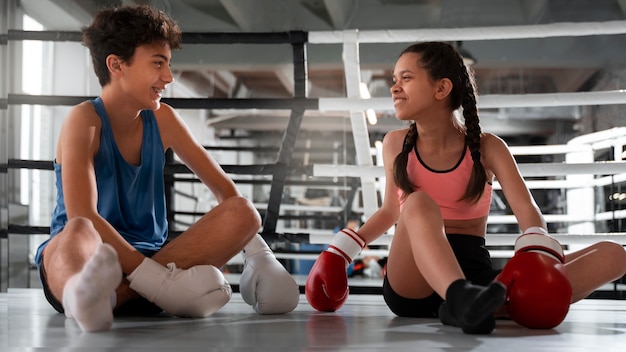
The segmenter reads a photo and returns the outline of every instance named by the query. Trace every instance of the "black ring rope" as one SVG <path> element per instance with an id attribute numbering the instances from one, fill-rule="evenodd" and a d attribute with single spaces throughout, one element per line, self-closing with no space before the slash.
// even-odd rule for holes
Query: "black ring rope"
<path id="1" fill-rule="evenodd" d="M 308 42 L 308 32 L 302 31 L 291 31 L 287 32 L 252 32 L 248 33 L 234 32 L 184 32 L 182 35 L 182 43 L 185 44 L 302 44 Z M 29 40 L 64 42 L 82 42 L 82 33 L 78 31 L 36 31 L 14 30 L 8 30 L 8 34 L 0 36 L 1 41 L 4 36 L 4 41 L 11 40 L 20 41 Z"/>
<path id="2" fill-rule="evenodd" d="M 163 98 L 160 100 L 177 109 L 249 109 L 272 110 L 302 108 L 309 110 L 317 110 L 319 106 L 319 99 L 313 98 L 206 98 Z M 44 95 L 12 94 L 8 94 L 7 105 L 32 105 L 55 106 L 74 106 L 86 100 L 96 98 L 93 96 L 66 96 Z"/>
<path id="3" fill-rule="evenodd" d="M 278 172 L 283 173 L 288 176 L 300 176 L 302 175 L 313 176 L 313 165 L 301 166 L 286 166 L 275 164 L 264 164 L 234 165 L 225 164 L 220 165 L 227 174 L 248 175 L 272 175 Z M 46 170 L 54 170 L 53 161 L 41 160 L 9 159 L 7 164 L 0 164 L 0 170 L 5 169 L 23 169 Z M 194 174 L 186 165 L 179 163 L 166 164 L 164 168 L 164 175 L 169 176 L 177 174 Z M 302 181 L 303 186 L 312 182 Z M 329 183 L 325 182 L 324 185 L 327 184 L 337 185 L 337 183 Z M 185 179 L 180 178 L 172 180 L 176 181 Z"/>
<path id="4" fill-rule="evenodd" d="M 294 64 L 294 97 L 285 99 L 241 99 L 219 98 L 162 98 L 164 102 L 178 109 L 290 109 L 291 113 L 287 126 L 283 134 L 283 140 L 279 149 L 276 163 L 264 165 L 221 165 L 225 172 L 232 174 L 242 174 L 271 175 L 272 177 L 268 206 L 264 220 L 262 234 L 266 238 L 276 235 L 276 228 L 284 186 L 292 182 L 286 178 L 292 175 L 312 175 L 312 166 L 292 167 L 290 163 L 301 124 L 306 110 L 318 110 L 320 100 L 306 98 L 307 66 L 305 45 L 308 41 L 308 32 L 300 31 L 249 33 L 183 33 L 182 44 L 231 44 L 235 43 L 252 44 L 291 44 Z M 65 105 L 72 106 L 95 97 L 12 94 L 8 94 L 7 99 L 0 99 L 0 108 L 6 109 L 10 105 L 45 105 L 54 106 Z M 28 40 L 78 42 L 82 42 L 82 33 L 75 31 L 35 31 L 9 30 L 6 35 L 0 35 L 0 42 L 5 43 L 11 40 Z M 6 165 L 0 165 L 0 172 L 4 173 L 13 168 L 24 168 L 44 170 L 53 170 L 52 161 L 42 161 L 10 159 Z M 171 185 L 177 179 L 171 176 L 178 173 L 191 173 L 186 166 L 168 163 L 165 168 L 166 182 Z M 9 231 L 27 231 L 25 226 L 9 225 Z M 356 187 L 352 187 L 351 198 L 355 192 Z M 43 229 L 39 227 L 35 227 L 36 232 Z"/>
<path id="5" fill-rule="evenodd" d="M 354 180 L 348 183 L 330 180 L 326 181 L 322 180 L 310 180 L 288 179 L 285 180 L 285 185 L 296 186 L 325 187 L 347 187 L 356 189 L 356 188 L 360 187 L 360 182 L 356 182 L 359 178 L 355 176 L 341 176 L 341 178 L 348 177 Z M 233 178 L 232 180 L 237 184 L 262 185 L 266 185 L 271 184 L 271 180 L 267 179 L 245 179 Z M 199 183 L 202 181 L 196 177 L 190 178 L 184 178 L 168 176 L 170 181 L 177 182 L 182 182 Z"/>

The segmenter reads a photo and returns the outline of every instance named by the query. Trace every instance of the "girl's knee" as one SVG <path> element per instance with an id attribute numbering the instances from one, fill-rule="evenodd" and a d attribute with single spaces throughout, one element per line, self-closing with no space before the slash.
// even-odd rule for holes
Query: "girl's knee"
<path id="1" fill-rule="evenodd" d="M 407 196 L 405 203 L 412 203 L 416 202 L 421 204 L 422 203 L 434 202 L 430 196 L 426 193 L 421 191 L 415 191 Z"/>
<path id="2" fill-rule="evenodd" d="M 402 213 L 410 214 L 410 217 L 414 217 L 416 213 L 417 214 L 421 214 L 427 216 L 433 216 L 438 215 L 440 218 L 441 216 L 440 208 L 430 196 L 424 192 L 416 191 L 407 196 L 403 206 Z"/>
<path id="3" fill-rule="evenodd" d="M 597 244 L 601 249 L 606 258 L 611 258 L 611 260 L 615 265 L 617 267 L 621 267 L 622 271 L 626 272 L 626 250 L 623 245 L 613 241 L 603 241 Z"/>

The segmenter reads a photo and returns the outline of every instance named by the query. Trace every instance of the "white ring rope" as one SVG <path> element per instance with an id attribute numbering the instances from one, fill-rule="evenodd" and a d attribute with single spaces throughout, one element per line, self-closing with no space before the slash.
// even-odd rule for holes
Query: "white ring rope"
<path id="1" fill-rule="evenodd" d="M 401 30 L 357 31 L 352 30 L 309 32 L 308 42 L 312 44 L 355 43 L 408 43 L 424 41 L 476 41 L 512 39 L 626 34 L 626 21 L 609 21 L 605 22 L 563 23 L 514 26 Z M 626 162 L 614 161 L 608 162 L 552 163 L 525 163 L 517 165 L 524 177 L 545 176 L 567 177 L 559 180 L 527 180 L 529 188 L 562 189 L 598 187 L 626 181 Z M 484 95 L 478 97 L 477 106 L 481 109 L 607 105 L 626 104 L 626 90 L 538 94 Z M 614 138 L 625 138 L 622 129 L 603 132 L 617 135 L 598 139 L 594 136 L 588 136 L 588 144 L 582 145 L 583 141 L 576 141 L 566 145 L 510 147 L 514 155 L 579 154 L 591 153 L 595 150 L 603 148 L 621 149 L 625 142 Z M 318 98 L 318 110 L 322 112 L 363 111 L 370 109 L 381 111 L 393 111 L 393 103 L 390 97 L 377 97 L 362 99 L 352 95 L 348 98 Z M 332 177 L 350 176 L 364 178 L 385 178 L 384 169 L 380 166 L 332 165 L 314 164 L 313 176 Z M 571 245 L 594 243 L 601 239 L 610 239 L 626 245 L 626 233 L 571 233 L 567 234 L 552 234 L 562 243 Z M 615 217 L 626 218 L 626 210 L 585 214 L 544 214 L 547 222 L 576 222 L 610 220 Z M 333 230 L 306 229 L 310 243 L 328 244 L 334 235 Z M 519 234 L 489 234 L 485 237 L 488 245 L 512 245 Z M 494 224 L 517 224 L 516 216 L 492 214 L 487 223 Z M 371 244 L 389 246 L 394 233 L 386 233 Z M 573 175 L 611 175 L 589 179 L 569 178 Z M 512 253 L 501 252 L 498 256 L 509 257 Z M 496 181 L 494 189 L 500 188 Z"/>
<path id="2" fill-rule="evenodd" d="M 578 92 L 560 93 L 530 94 L 514 94 L 506 95 L 496 94 L 479 96 L 477 103 L 478 108 L 504 108 L 537 107 L 579 106 L 598 105 L 613 105 L 626 104 L 626 90 L 614 90 L 612 91 Z M 393 111 L 393 103 L 391 97 L 377 97 L 368 99 L 350 98 L 318 98 L 318 110 L 322 112 L 335 111 L 354 111 L 372 109 L 379 111 Z"/>
<path id="3" fill-rule="evenodd" d="M 569 234 L 551 233 L 550 235 L 556 238 L 561 244 L 587 244 L 594 243 L 603 239 L 609 239 L 619 243 L 626 244 L 626 233 L 618 232 L 612 233 L 602 233 L 580 234 Z M 494 234 L 486 233 L 486 245 L 491 246 L 512 246 L 515 242 L 515 240 L 519 234 Z M 309 239 L 310 243 L 321 244 L 325 244 L 329 243 L 334 235 L 331 230 L 326 230 L 326 233 L 320 233 L 320 232 L 309 234 Z M 370 244 L 374 245 L 389 245 L 393 237 L 393 234 L 385 234 Z"/>
<path id="4" fill-rule="evenodd" d="M 497 26 L 489 27 L 445 28 L 433 28 L 410 30 L 378 30 L 358 31 L 357 38 L 360 43 L 406 43 L 424 41 L 458 41 L 515 39 L 582 36 L 626 34 L 626 21 L 606 21 L 604 22 L 580 22 L 576 23 L 570 22 L 536 25 Z M 314 44 L 324 44 L 343 43 L 345 31 L 313 31 L 308 34 L 308 42 Z"/>
<path id="5" fill-rule="evenodd" d="M 523 163 L 518 165 L 519 169 L 523 176 L 527 177 L 540 176 L 564 176 L 576 174 L 602 175 L 626 173 L 626 162 L 593 162 L 589 163 Z M 380 166 L 333 165 L 327 164 L 315 164 L 313 167 L 313 175 L 321 177 L 340 177 L 344 176 L 359 177 L 385 177 L 384 168 Z"/>

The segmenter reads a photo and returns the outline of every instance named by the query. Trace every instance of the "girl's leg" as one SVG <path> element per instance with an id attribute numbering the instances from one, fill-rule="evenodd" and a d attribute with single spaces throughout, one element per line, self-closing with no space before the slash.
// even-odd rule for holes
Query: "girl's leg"
<path id="1" fill-rule="evenodd" d="M 400 216 L 390 251 L 387 266 L 387 277 L 390 285 L 396 293 L 407 298 L 425 298 L 435 292 L 445 299 L 445 310 L 439 314 L 443 323 L 462 327 L 464 332 L 482 334 L 491 332 L 495 326 L 493 312 L 505 302 L 505 288 L 499 283 L 493 283 L 486 287 L 473 285 L 466 280 L 444 232 L 442 216 L 436 203 L 428 196 L 421 192 L 414 192 L 407 198 Z"/>
<path id="2" fill-rule="evenodd" d="M 444 298 L 448 287 L 453 281 L 465 278 L 444 233 L 443 220 L 439 209 L 432 199 L 422 192 L 415 192 L 406 199 L 403 209 L 399 219 L 389 253 L 387 265 L 387 276 L 390 284 L 397 293 L 406 298 L 423 298 L 431 295 L 434 291 Z"/>
<path id="3" fill-rule="evenodd" d="M 573 295 L 572 302 L 576 302 L 586 297 L 603 284 L 609 283 L 622 277 L 626 272 L 626 251 L 623 246 L 617 243 L 609 241 L 602 241 L 580 250 L 567 254 L 565 267 L 571 283 Z"/>

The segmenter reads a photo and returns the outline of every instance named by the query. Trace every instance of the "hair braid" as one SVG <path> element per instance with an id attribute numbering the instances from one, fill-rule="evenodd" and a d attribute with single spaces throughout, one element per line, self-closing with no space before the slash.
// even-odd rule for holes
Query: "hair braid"
<path id="1" fill-rule="evenodd" d="M 394 181 L 403 192 L 402 198 L 406 198 L 413 190 L 414 186 L 409 179 L 407 171 L 408 158 L 416 143 L 418 135 L 417 127 L 415 123 L 412 122 L 404 138 L 402 150 L 396 157 L 394 161 Z"/>
<path id="2" fill-rule="evenodd" d="M 480 147 L 480 141 L 482 132 L 480 127 L 476 99 L 476 88 L 474 80 L 470 70 L 461 61 L 464 84 L 465 92 L 462 103 L 463 111 L 463 115 L 465 120 L 466 134 L 466 143 L 470 150 L 473 162 L 472 173 L 465 192 L 461 199 L 474 202 L 478 201 L 484 190 L 485 184 L 487 181 L 485 170 L 481 162 Z"/>

